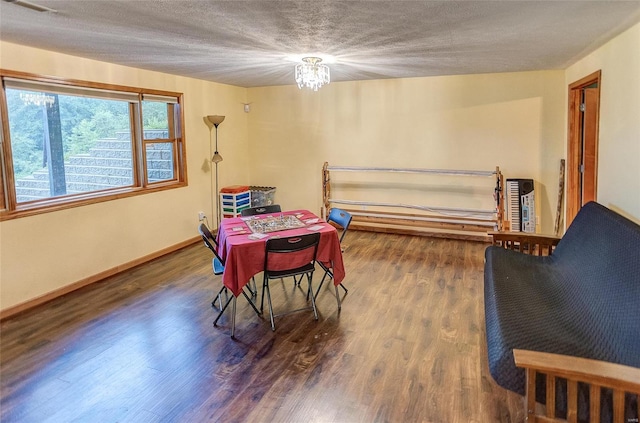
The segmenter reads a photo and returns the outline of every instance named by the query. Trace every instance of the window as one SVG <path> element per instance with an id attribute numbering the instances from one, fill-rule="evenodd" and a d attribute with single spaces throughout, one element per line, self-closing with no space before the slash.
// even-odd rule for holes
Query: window
<path id="1" fill-rule="evenodd" d="M 175 131 L 173 123 L 172 125 L 175 106 L 174 99 L 155 96 L 148 96 L 143 96 L 142 108 L 144 135 L 143 139 L 146 158 L 146 174 L 149 182 L 159 182 L 173 179 L 175 174 L 174 164 L 175 150 Z"/>
<path id="2" fill-rule="evenodd" d="M 0 215 L 3 219 L 85 204 L 186 185 L 184 144 L 181 135 L 181 94 L 74 81 L 62 81 L 3 71 L 2 76 L 2 122 L 7 122 L 2 129 L 2 158 Z"/>

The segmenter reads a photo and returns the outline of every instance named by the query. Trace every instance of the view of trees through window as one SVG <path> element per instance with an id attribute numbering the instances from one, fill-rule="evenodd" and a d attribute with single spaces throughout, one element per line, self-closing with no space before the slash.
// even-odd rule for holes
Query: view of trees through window
<path id="1" fill-rule="evenodd" d="M 130 132 L 128 103 L 123 101 L 106 100 L 71 96 L 29 92 L 13 89 L 6 90 L 10 127 L 14 172 L 16 178 L 26 177 L 47 165 L 45 151 L 48 113 L 47 109 L 55 105 L 46 102 L 47 97 L 58 102 L 64 156 L 67 160 L 71 155 L 87 153 L 100 138 L 114 138 L 117 132 Z M 39 102 L 28 99 L 38 97 L 44 100 Z"/>
<path id="2" fill-rule="evenodd" d="M 17 203 L 57 196 L 130 186 L 134 183 L 133 176 L 134 159 L 131 138 L 131 113 L 129 101 L 29 91 L 18 89 L 6 88 L 6 97 Z M 166 102 L 143 101 L 143 129 L 151 134 L 151 138 L 168 138 L 169 116 Z M 169 150 L 164 152 L 154 152 L 159 159 L 157 167 L 168 169 L 164 173 L 155 169 L 155 176 L 150 181 L 173 179 L 173 143 L 157 144 L 154 150 Z M 154 166 L 155 155 L 148 155 L 147 166 Z"/>

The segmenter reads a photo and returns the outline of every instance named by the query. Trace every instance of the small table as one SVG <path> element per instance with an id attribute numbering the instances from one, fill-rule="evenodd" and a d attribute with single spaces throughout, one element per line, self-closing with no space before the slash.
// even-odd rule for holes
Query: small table
<path id="1" fill-rule="evenodd" d="M 317 252 L 317 260 L 328 268 L 332 269 L 334 283 L 336 287 L 344 280 L 345 272 L 340 243 L 336 229 L 308 210 L 294 210 L 281 213 L 284 216 L 295 216 L 306 225 L 300 228 L 296 228 L 266 233 L 264 238 L 258 239 L 251 239 L 252 232 L 246 222 L 247 219 L 261 219 L 271 217 L 280 217 L 280 213 L 273 213 L 248 217 L 226 218 L 221 221 L 218 233 L 218 253 L 225 263 L 225 269 L 223 273 L 223 284 L 237 297 L 241 293 L 243 288 L 254 275 L 264 270 L 265 250 L 266 241 L 273 237 L 285 237 L 305 235 L 316 231 L 320 233 L 320 240 Z"/>

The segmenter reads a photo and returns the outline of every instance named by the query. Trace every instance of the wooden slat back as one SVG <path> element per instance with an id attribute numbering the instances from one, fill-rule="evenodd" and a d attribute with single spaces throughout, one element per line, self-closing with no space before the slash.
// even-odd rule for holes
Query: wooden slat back
<path id="1" fill-rule="evenodd" d="M 556 395 L 555 397 L 556 378 L 552 375 L 548 375 L 546 382 L 546 416 L 551 418 L 555 418 L 555 401 Z"/>
<path id="2" fill-rule="evenodd" d="M 590 385 L 590 423 L 598 423 L 600 420 L 600 398 L 601 390 L 599 386 L 595 385 Z"/>
<path id="3" fill-rule="evenodd" d="M 560 239 L 559 237 L 535 234 L 516 232 L 495 232 L 488 232 L 493 240 L 493 244 L 508 249 L 521 252 L 527 254 L 531 254 L 540 256 L 552 254 L 553 250 L 558 243 Z"/>
<path id="4" fill-rule="evenodd" d="M 622 422 L 624 418 L 624 408 L 625 392 L 621 390 L 615 389 L 613 395 L 613 419 L 614 423 Z"/>
<path id="5" fill-rule="evenodd" d="M 577 381 L 575 380 L 567 380 L 567 403 L 568 407 L 567 416 L 567 421 L 570 423 L 577 423 L 578 411 L 577 413 L 578 408 Z"/>

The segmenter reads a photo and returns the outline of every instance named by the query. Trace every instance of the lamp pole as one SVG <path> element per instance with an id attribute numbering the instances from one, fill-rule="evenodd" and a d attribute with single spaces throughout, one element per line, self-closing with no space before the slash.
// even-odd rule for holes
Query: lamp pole
<path id="1" fill-rule="evenodd" d="M 219 227 L 221 219 L 219 187 L 218 164 L 222 161 L 222 157 L 218 152 L 218 125 L 220 124 L 215 124 L 216 136 L 216 145 L 214 155 L 212 160 L 215 164 L 216 191 L 216 201 L 217 223 L 217 228 Z M 219 157 L 219 160 L 216 159 Z"/>
<path id="2" fill-rule="evenodd" d="M 215 175 L 216 181 L 215 185 L 216 191 L 216 217 L 217 227 L 219 227 L 221 219 L 220 200 L 219 192 L 218 171 L 218 164 L 223 160 L 222 156 L 218 153 L 218 126 L 225 120 L 225 116 L 214 115 L 210 115 L 206 117 L 213 125 L 216 131 L 215 150 L 214 154 L 211 160 L 215 165 Z"/>

